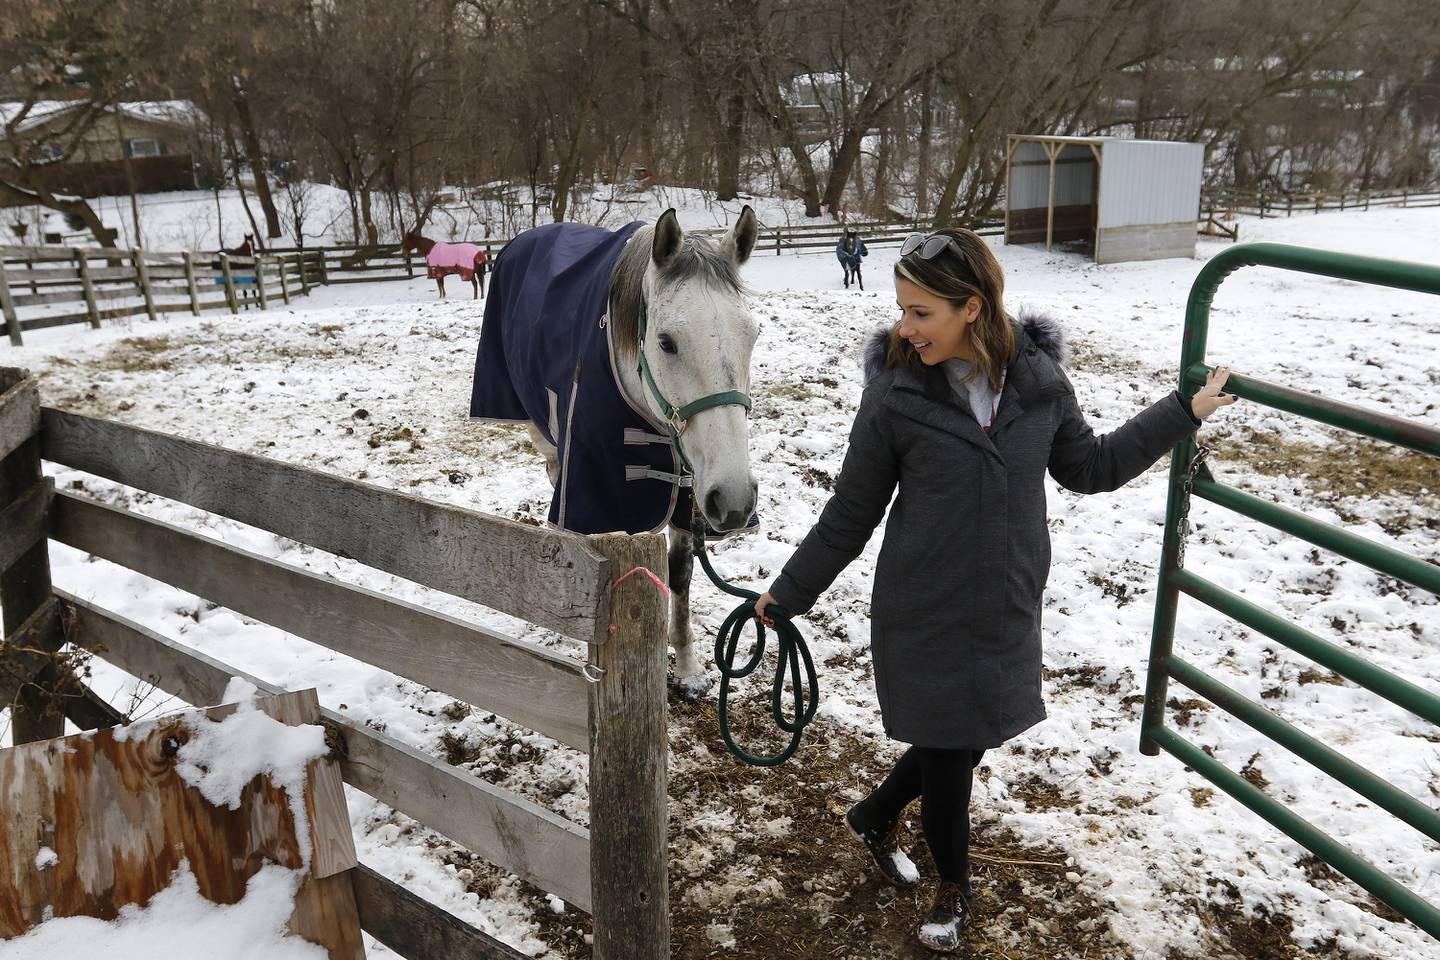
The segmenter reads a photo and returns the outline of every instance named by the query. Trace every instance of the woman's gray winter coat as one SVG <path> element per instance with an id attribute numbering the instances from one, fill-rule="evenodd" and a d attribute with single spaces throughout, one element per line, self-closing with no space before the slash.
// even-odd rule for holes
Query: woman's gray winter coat
<path id="1" fill-rule="evenodd" d="M 1107 435 L 1097 437 L 1086 422 L 1061 366 L 1068 358 L 1063 335 L 1047 317 L 1021 316 L 995 418 L 988 436 L 939 368 L 927 368 L 921 377 L 904 368 L 882 369 L 884 330 L 873 336 L 866 352 L 866 384 L 836 488 L 816 524 L 770 588 L 775 601 L 796 615 L 806 612 L 862 549 L 882 519 L 898 483 L 876 568 L 871 609 L 871 647 L 876 685 L 886 734 L 893 739 L 931 748 L 993 748 L 1045 718 L 1041 694 L 1041 609 L 1051 556 L 1046 516 L 1045 471 L 1070 490 L 1086 493 L 1114 490 L 1139 475 L 1199 426 L 1184 399 L 1174 391 Z"/>

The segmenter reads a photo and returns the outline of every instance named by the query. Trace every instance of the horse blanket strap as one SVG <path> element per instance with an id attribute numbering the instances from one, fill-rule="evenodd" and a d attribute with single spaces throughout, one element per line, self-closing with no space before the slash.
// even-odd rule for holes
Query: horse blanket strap
<path id="1" fill-rule="evenodd" d="M 627 428 L 624 432 L 624 442 L 628 445 L 640 445 L 654 443 L 670 445 L 672 441 L 670 437 L 642 430 Z"/>
<path id="2" fill-rule="evenodd" d="M 616 231 L 573 223 L 550 224 L 526 232 L 509 243 L 495 259 L 475 367 L 470 413 L 471 417 L 532 423 L 557 452 L 559 477 L 547 516 L 552 524 L 583 534 L 623 530 L 630 533 L 662 530 L 671 521 L 688 528 L 692 507 L 691 490 L 675 480 L 685 472 L 665 426 L 629 402 L 619 387 L 611 325 L 606 324 L 611 273 L 625 245 L 642 224 L 637 221 Z"/>
<path id="3" fill-rule="evenodd" d="M 626 481 L 654 479 L 688 488 L 693 486 L 693 476 L 686 474 L 684 475 L 659 471 L 639 465 L 628 465 L 626 469 Z"/>

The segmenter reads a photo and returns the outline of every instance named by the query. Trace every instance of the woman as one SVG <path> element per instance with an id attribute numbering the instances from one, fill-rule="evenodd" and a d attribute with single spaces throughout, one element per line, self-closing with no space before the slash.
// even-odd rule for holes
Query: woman
<path id="1" fill-rule="evenodd" d="M 862 550 L 898 488 L 877 563 L 871 611 L 873 668 L 886 734 L 911 745 L 882 784 L 847 812 L 847 823 L 892 883 L 912 886 L 919 878 L 897 840 L 903 808 L 919 796 L 924 834 L 940 875 L 932 908 L 915 931 L 920 942 L 937 953 L 955 951 L 968 914 L 969 801 L 974 768 L 985 750 L 998 746 L 1046 717 L 1041 697 L 1041 608 L 1050 561 L 1044 472 L 1073 492 L 1112 491 L 1144 472 L 1207 417 L 1236 398 L 1221 393 L 1229 372 L 1221 367 L 1189 401 L 1174 391 L 1107 435 L 1096 437 L 1082 414 L 1073 389 L 1061 368 L 1067 353 L 1062 335 L 1047 317 L 1010 318 L 1003 306 L 1003 272 L 987 245 L 973 232 L 958 229 L 906 238 L 893 275 L 901 317 L 893 329 L 877 331 L 866 350 L 866 384 L 836 488 L 814 528 L 755 607 L 761 621 L 770 602 L 801 615 Z"/>

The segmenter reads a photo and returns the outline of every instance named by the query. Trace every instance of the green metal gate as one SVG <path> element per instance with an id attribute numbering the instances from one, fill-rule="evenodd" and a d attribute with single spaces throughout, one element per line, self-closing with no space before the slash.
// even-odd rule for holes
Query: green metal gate
<path id="1" fill-rule="evenodd" d="M 1440 814 L 1174 654 L 1173 645 L 1178 598 L 1181 591 L 1430 722 L 1440 725 L 1440 698 L 1217 585 L 1183 567 L 1191 496 L 1199 497 L 1433 593 L 1440 593 L 1440 566 L 1381 545 L 1218 482 L 1205 465 L 1205 451 L 1191 437 L 1173 451 L 1163 550 L 1140 739 L 1141 752 L 1153 756 L 1163 748 L 1439 940 L 1440 911 L 1163 724 L 1168 680 L 1175 679 L 1435 841 L 1440 843 Z M 1265 266 L 1440 295 L 1440 268 L 1270 243 L 1235 246 L 1215 256 L 1201 269 L 1188 299 L 1180 372 L 1180 390 L 1187 396 L 1204 383 L 1209 367 L 1204 363 L 1211 301 L 1218 286 L 1229 274 L 1244 266 Z M 1225 391 L 1239 397 L 1440 458 L 1440 429 L 1232 373 Z"/>

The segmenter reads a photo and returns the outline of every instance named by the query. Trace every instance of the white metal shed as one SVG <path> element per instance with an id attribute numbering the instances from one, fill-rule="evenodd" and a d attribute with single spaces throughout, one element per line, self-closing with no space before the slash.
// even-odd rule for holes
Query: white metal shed
<path id="1" fill-rule="evenodd" d="M 1007 149 L 1005 243 L 1045 243 L 1048 251 L 1058 242 L 1073 242 L 1091 250 L 1097 263 L 1194 256 L 1204 156 L 1204 144 L 1101 137 L 1010 135 Z"/>

